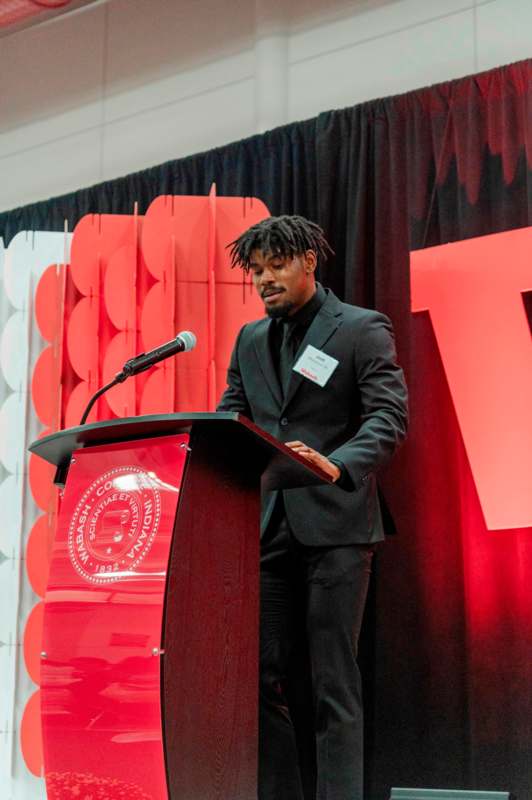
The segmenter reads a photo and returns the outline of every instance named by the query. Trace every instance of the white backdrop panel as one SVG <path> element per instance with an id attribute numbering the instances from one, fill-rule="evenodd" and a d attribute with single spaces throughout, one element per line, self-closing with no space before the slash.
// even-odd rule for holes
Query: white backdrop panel
<path id="1" fill-rule="evenodd" d="M 37 600 L 27 580 L 23 559 L 28 535 L 39 511 L 34 504 L 28 482 L 28 445 L 42 429 L 33 412 L 30 394 L 31 371 L 39 354 L 45 346 L 37 328 L 34 315 L 33 299 L 37 283 L 44 270 L 52 263 L 68 263 L 71 236 L 59 233 L 39 232 L 20 232 L 6 249 L 0 239 L 0 508 L 2 512 L 0 528 L 0 783 L 2 800 L 45 800 L 44 782 L 31 774 L 26 767 L 19 745 L 20 725 L 26 702 L 36 687 L 26 673 L 23 656 L 23 636 L 27 617 Z"/>

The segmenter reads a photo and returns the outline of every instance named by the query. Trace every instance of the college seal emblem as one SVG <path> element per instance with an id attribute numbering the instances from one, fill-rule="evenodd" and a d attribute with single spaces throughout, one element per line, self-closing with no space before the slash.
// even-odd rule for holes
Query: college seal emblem
<path id="1" fill-rule="evenodd" d="M 90 484 L 81 497 L 73 513 L 68 532 L 68 546 L 71 563 L 79 575 L 89 582 L 98 584 L 116 581 L 135 571 L 150 549 L 158 530 L 161 513 L 161 501 L 156 478 L 140 468 L 133 466 L 124 466 L 108 470 Z"/>

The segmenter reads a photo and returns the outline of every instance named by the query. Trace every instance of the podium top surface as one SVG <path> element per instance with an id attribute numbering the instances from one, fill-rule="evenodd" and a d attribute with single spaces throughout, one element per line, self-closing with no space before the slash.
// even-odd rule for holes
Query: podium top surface
<path id="1" fill-rule="evenodd" d="M 30 451 L 59 468 L 65 468 L 75 450 L 107 444 L 159 437 L 188 432 L 195 426 L 208 427 L 213 436 L 223 433 L 234 433 L 241 444 L 258 448 L 268 456 L 268 464 L 263 474 L 266 488 L 285 488 L 331 482 L 329 476 L 242 415 L 235 412 L 194 412 L 141 416 L 110 420 L 88 424 L 59 431 L 37 440 L 29 446 Z"/>

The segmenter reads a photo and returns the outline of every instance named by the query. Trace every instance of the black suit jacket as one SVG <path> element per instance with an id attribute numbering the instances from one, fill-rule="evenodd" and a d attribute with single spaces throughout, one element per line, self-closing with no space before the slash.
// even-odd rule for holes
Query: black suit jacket
<path id="1" fill-rule="evenodd" d="M 389 460 L 405 436 L 407 425 L 407 393 L 402 370 L 397 364 L 391 322 L 383 314 L 340 302 L 329 289 L 327 297 L 311 324 L 301 345 L 298 355 L 310 344 L 338 360 L 339 364 L 323 388 L 293 371 L 284 402 L 274 366 L 269 344 L 269 317 L 245 325 L 240 331 L 235 344 L 228 373 L 228 386 L 218 407 L 219 411 L 239 411 L 282 441 L 299 440 L 343 465 L 352 490 L 345 490 L 336 485 L 329 485 L 283 490 L 285 509 L 289 523 L 297 539 L 304 544 L 318 546 L 376 542 L 383 538 L 382 516 L 377 494 L 376 470 Z M 266 527 L 275 503 L 276 492 L 269 492 L 263 497 L 262 530 Z"/>

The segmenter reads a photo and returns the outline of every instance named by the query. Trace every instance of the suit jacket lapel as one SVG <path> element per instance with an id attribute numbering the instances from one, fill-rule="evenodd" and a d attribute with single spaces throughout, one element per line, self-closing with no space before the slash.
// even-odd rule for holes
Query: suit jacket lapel
<path id="1" fill-rule="evenodd" d="M 309 344 L 318 349 L 322 348 L 337 329 L 342 323 L 342 313 L 340 303 L 334 294 L 328 289 L 328 296 L 313 320 L 302 342 L 297 355 L 296 361 L 304 351 Z M 283 412 L 293 399 L 303 381 L 308 380 L 299 373 L 292 371 L 287 393 L 282 406 Z"/>
<path id="2" fill-rule="evenodd" d="M 253 337 L 253 342 L 257 357 L 258 362 L 266 383 L 277 405 L 281 408 L 282 402 L 282 392 L 274 365 L 269 342 L 269 330 L 272 323 L 270 319 L 266 319 L 263 325 L 256 327 Z"/>

